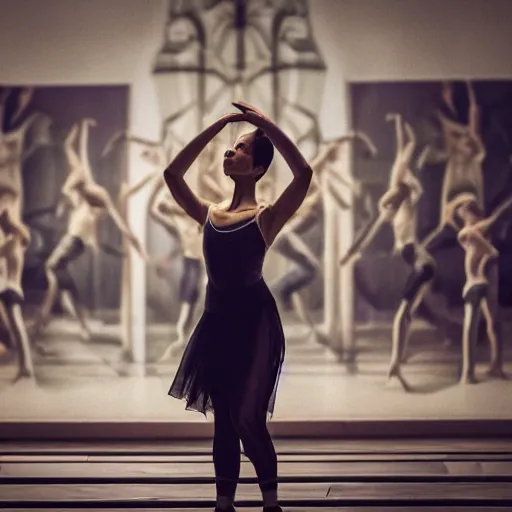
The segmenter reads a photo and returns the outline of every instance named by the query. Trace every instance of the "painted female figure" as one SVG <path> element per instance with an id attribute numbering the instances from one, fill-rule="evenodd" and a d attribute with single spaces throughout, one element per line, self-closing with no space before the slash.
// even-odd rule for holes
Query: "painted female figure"
<path id="1" fill-rule="evenodd" d="M 281 511 L 277 503 L 277 457 L 266 425 L 267 413 L 273 413 L 277 385 L 285 352 L 284 334 L 275 301 L 262 277 L 262 267 L 266 252 L 284 225 L 295 213 L 305 198 L 312 176 L 312 169 L 291 140 L 269 119 L 255 109 L 243 103 L 233 103 L 243 112 L 227 114 L 207 128 L 194 139 L 177 155 L 164 172 L 165 181 L 178 204 L 204 228 L 203 247 L 208 279 L 204 313 L 191 336 L 169 393 L 173 397 L 186 399 L 188 409 L 214 413 L 215 427 L 213 450 L 217 492 L 217 510 L 233 511 L 234 498 L 240 471 L 240 440 L 255 468 L 263 498 L 264 511 Z M 223 165 L 225 175 L 230 177 L 235 185 L 232 198 L 222 203 L 212 204 L 196 196 L 184 181 L 185 173 L 213 137 L 232 122 L 249 122 L 258 129 L 238 138 L 233 147 L 225 152 Z M 281 154 L 293 173 L 293 179 L 279 198 L 270 206 L 257 205 L 256 196 L 256 182 L 265 174 L 273 159 L 274 145 Z"/>

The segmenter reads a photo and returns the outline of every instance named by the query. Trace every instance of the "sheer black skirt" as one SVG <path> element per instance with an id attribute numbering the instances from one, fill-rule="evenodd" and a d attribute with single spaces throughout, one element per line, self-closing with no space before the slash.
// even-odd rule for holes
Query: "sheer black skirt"
<path id="1" fill-rule="evenodd" d="M 277 387 L 285 353 L 285 341 L 281 322 L 275 301 L 265 282 L 261 279 L 251 286 L 221 290 L 209 283 L 207 288 L 204 312 L 191 336 L 169 392 L 172 397 L 186 400 L 186 409 L 202 412 L 213 411 L 212 395 L 235 407 L 243 405 L 265 410 L 272 415 L 274 409 Z"/>

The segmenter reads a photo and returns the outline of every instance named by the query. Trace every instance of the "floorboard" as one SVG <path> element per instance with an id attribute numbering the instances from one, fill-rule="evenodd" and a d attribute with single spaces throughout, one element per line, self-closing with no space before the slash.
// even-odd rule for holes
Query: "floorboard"
<path id="1" fill-rule="evenodd" d="M 358 506 L 350 507 L 341 506 L 333 508 L 328 506 L 319 508 L 318 507 L 287 507 L 285 512 L 405 512 L 404 507 L 356 507 Z M 462 507 L 415 507 L 414 512 L 445 512 L 468 512 L 468 508 Z M 127 509 L 111 508 L 97 508 L 74 508 L 73 512 L 119 512 L 124 511 Z M 510 507 L 472 507 L 470 512 L 510 512 Z M 3 512 L 33 512 L 36 510 L 43 512 L 53 512 L 53 508 L 18 508 L 14 509 L 3 509 Z M 172 512 L 211 512 L 211 508 L 202 507 L 200 508 L 173 508 Z M 253 507 L 247 508 L 243 507 L 243 512 L 261 512 L 261 507 Z M 170 508 L 153 508 L 151 512 L 169 512 Z M 130 512 L 146 512 L 148 508 L 130 508 Z"/>
<path id="2" fill-rule="evenodd" d="M 484 483 L 444 483 L 433 485 L 426 483 L 342 483 L 338 484 L 316 483 L 307 483 L 293 484 L 289 483 L 280 485 L 280 500 L 320 500 L 328 503 L 333 500 L 387 500 L 391 502 L 400 498 L 409 500 L 412 507 L 414 502 L 428 500 L 445 502 L 462 500 L 466 502 L 485 500 L 489 502 L 512 501 L 512 486 L 508 484 Z M 210 501 L 215 493 L 215 484 L 179 484 L 173 485 L 107 485 L 61 485 L 57 484 L 35 485 L 0 485 L 2 505 L 13 501 L 22 504 L 26 502 L 43 501 L 54 503 L 60 501 L 118 501 L 121 496 L 124 501 L 150 500 L 155 503 L 162 500 L 191 503 L 203 500 Z M 260 499 L 260 492 L 256 484 L 242 484 L 238 486 L 237 497 L 240 501 Z"/>
<path id="3" fill-rule="evenodd" d="M 275 439 L 276 452 L 282 455 L 313 454 L 349 454 L 353 453 L 366 454 L 447 453 L 471 454 L 475 453 L 512 454 L 512 439 L 430 439 L 362 440 L 317 439 L 313 440 L 291 439 Z M 35 454 L 104 455 L 120 453 L 145 455 L 154 454 L 167 455 L 180 454 L 199 455 L 211 452 L 211 440 L 174 440 L 167 442 L 57 442 L 0 442 L 0 454 Z"/>
<path id="4" fill-rule="evenodd" d="M 339 511 L 370 512 L 403 511 L 482 512 L 512 510 L 512 443 L 507 440 L 398 440 L 392 444 L 387 441 L 278 440 L 280 488 L 280 499 L 285 512 L 330 512 Z M 76 510 L 103 511 L 112 510 L 196 512 L 212 511 L 214 506 L 215 484 L 210 442 L 176 443 L 78 443 L 5 443 L 0 446 L 0 507 L 2 511 L 16 510 L 67 511 Z M 237 493 L 237 511 L 260 512 L 260 494 L 252 464 L 242 455 L 241 478 Z"/>

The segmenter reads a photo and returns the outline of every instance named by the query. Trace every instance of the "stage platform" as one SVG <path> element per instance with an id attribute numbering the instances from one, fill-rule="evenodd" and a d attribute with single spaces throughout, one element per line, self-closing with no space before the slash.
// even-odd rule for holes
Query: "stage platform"
<path id="1" fill-rule="evenodd" d="M 279 463 L 280 497 L 285 512 L 384 511 L 412 510 L 422 512 L 433 510 L 478 512 L 511 510 L 512 504 L 512 441 L 508 439 L 482 440 L 466 439 L 452 440 L 446 439 L 346 440 L 276 439 Z M 0 444 L 0 508 L 5 511 L 40 510 L 112 511 L 116 510 L 202 512 L 213 509 L 215 488 L 210 441 L 184 440 L 164 442 L 22 442 Z M 237 511 L 261 511 L 259 493 L 252 464 L 242 455 L 241 479 L 237 496 Z"/>

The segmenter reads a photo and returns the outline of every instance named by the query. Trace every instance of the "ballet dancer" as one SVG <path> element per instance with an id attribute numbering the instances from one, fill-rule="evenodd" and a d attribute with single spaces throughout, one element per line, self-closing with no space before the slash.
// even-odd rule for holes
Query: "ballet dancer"
<path id="1" fill-rule="evenodd" d="M 461 384 L 475 383 L 475 351 L 481 314 L 484 318 L 491 350 L 489 374 L 503 377 L 501 339 L 496 319 L 497 309 L 497 303 L 494 303 L 498 295 L 496 287 L 498 283 L 492 276 L 496 269 L 496 261 L 499 253 L 489 240 L 486 232 L 500 214 L 500 208 L 492 215 L 488 219 L 484 219 L 483 212 L 480 208 L 478 199 L 474 194 L 467 193 L 458 195 L 456 200 L 451 202 L 445 213 L 451 223 L 459 228 L 457 238 L 465 253 L 465 261 L 464 265 L 466 280 L 463 290 L 464 310 L 463 338 L 462 343 L 462 368 L 460 380 Z"/>
<path id="2" fill-rule="evenodd" d="M 171 236 L 179 241 L 183 259 L 183 267 L 180 281 L 179 292 L 180 309 L 176 326 L 177 336 L 168 346 L 158 361 L 166 362 L 184 349 L 189 331 L 200 295 L 200 289 L 203 277 L 202 230 L 185 212 L 174 200 L 171 194 L 165 188 L 165 182 L 159 173 L 153 184 L 148 203 L 148 214 L 155 222 L 163 227 Z M 161 169 L 166 165 L 170 151 L 165 149 L 162 144 L 150 142 L 136 137 L 130 137 L 131 140 L 146 147 L 142 154 L 142 158 L 150 164 Z M 162 275 L 166 268 L 177 254 L 177 249 L 173 249 L 167 254 L 156 262 L 157 272 Z"/>
<path id="3" fill-rule="evenodd" d="M 416 240 L 416 217 L 417 205 L 423 192 L 423 188 L 411 169 L 411 162 L 416 144 L 414 132 L 409 124 L 403 122 L 400 114 L 388 114 L 385 120 L 394 122 L 397 141 L 397 149 L 395 159 L 391 169 L 388 188 L 379 201 L 379 213 L 377 218 L 369 222 L 360 235 L 341 260 L 339 264 L 343 266 L 360 257 L 363 252 L 373 240 L 384 224 L 391 223 L 394 234 L 394 251 L 402 256 L 411 265 L 414 259 Z M 407 141 L 405 143 L 404 128 L 407 135 Z"/>
<path id="4" fill-rule="evenodd" d="M 180 244 L 183 265 L 179 288 L 179 294 L 180 310 L 176 326 L 177 338 L 170 343 L 158 361 L 165 362 L 181 351 L 186 345 L 187 337 L 200 295 L 200 289 L 203 278 L 202 228 L 178 206 L 168 191 L 164 189 L 165 183 L 159 175 L 158 181 L 152 192 L 149 203 L 150 216 L 158 223 L 164 227 L 170 235 L 176 237 Z M 172 250 L 165 258 L 168 263 L 176 254 L 176 250 Z"/>
<path id="5" fill-rule="evenodd" d="M 18 353 L 18 371 L 16 379 L 34 376 L 34 368 L 32 360 L 31 349 L 21 307 L 24 301 L 24 295 L 22 287 L 22 276 L 25 252 L 30 241 L 29 229 L 23 224 L 14 220 L 9 210 L 5 209 L 0 214 L 0 230 L 3 235 L 3 240 L 0 246 L 0 300 L 5 315 L 3 319 Z"/>
<path id="6" fill-rule="evenodd" d="M 488 375 L 507 379 L 503 369 L 503 341 L 500 322 L 498 320 L 498 288 L 499 282 L 496 262 L 499 252 L 490 241 L 492 229 L 502 220 L 506 213 L 509 217 L 512 206 L 512 198 L 503 201 L 487 218 L 483 218 L 483 213 L 479 208 L 477 199 L 469 193 L 467 198 L 459 197 L 459 204 L 453 204 L 454 217 L 458 216 L 463 225 L 458 236 L 459 242 L 465 251 L 465 264 L 466 282 L 463 293 L 465 308 L 463 340 L 463 364 L 461 378 L 461 383 L 470 383 L 475 382 L 474 368 L 475 364 L 474 351 L 478 337 L 478 326 L 481 312 L 484 317 L 487 329 L 487 336 L 490 343 L 490 364 L 488 370 Z"/>
<path id="7" fill-rule="evenodd" d="M 48 284 L 48 289 L 39 312 L 32 327 L 34 334 L 38 334 L 48 321 L 55 301 L 59 292 L 57 272 L 67 270 L 67 266 L 83 254 L 87 246 L 91 247 L 96 254 L 99 249 L 97 234 L 97 225 L 100 219 L 106 215 L 112 219 L 118 228 L 142 258 L 148 263 L 149 258 L 141 244 L 131 231 L 117 210 L 107 191 L 94 181 L 87 154 L 87 134 L 89 126 L 95 126 L 95 120 L 85 119 L 81 122 L 81 133 L 80 156 L 75 152 L 74 145 L 80 128 L 75 124 L 66 138 L 64 146 L 70 172 L 62 190 L 63 199 L 56 210 L 59 216 L 63 214 L 68 205 L 70 209 L 67 231 L 49 257 L 45 264 L 45 271 Z M 85 309 L 80 300 L 76 286 L 72 286 L 70 290 L 73 303 L 73 309 L 81 326 L 81 338 L 88 341 L 91 336 L 87 322 Z"/>
<path id="8" fill-rule="evenodd" d="M 467 82 L 469 101 L 468 126 L 450 120 L 441 111 L 436 112 L 443 130 L 444 149 L 439 151 L 427 145 L 420 158 L 420 166 L 433 162 L 446 161 L 445 173 L 443 181 L 441 200 L 440 222 L 434 231 L 426 237 L 422 243 L 426 251 L 432 254 L 432 250 L 446 243 L 446 239 L 456 239 L 457 233 L 457 227 L 445 212 L 450 209 L 450 203 L 457 200 L 458 195 L 464 193 L 470 193 L 475 196 L 481 211 L 485 211 L 484 198 L 484 183 L 482 165 L 486 155 L 486 151 L 480 133 L 480 111 L 472 84 Z M 445 83 L 444 90 L 448 87 Z"/>
<path id="9" fill-rule="evenodd" d="M 16 222 L 21 222 L 22 203 L 23 199 L 22 166 L 24 150 L 24 142 L 27 131 L 41 114 L 35 113 L 30 115 L 18 126 L 6 132 L 2 128 L 5 123 L 5 102 L 10 90 L 3 92 L 0 102 L 0 212 L 7 209 L 11 218 Z M 32 88 L 22 89 L 18 102 L 17 108 L 10 120 L 9 125 L 15 126 L 15 121 L 20 118 L 28 105 L 33 93 Z"/>
<path id="10" fill-rule="evenodd" d="M 217 492 L 217 511 L 232 510 L 240 469 L 240 440 L 256 471 L 263 498 L 264 512 L 281 511 L 277 498 L 277 458 L 266 424 L 267 411 L 272 415 L 279 376 L 284 356 L 284 335 L 276 304 L 262 277 L 262 268 L 265 255 L 283 226 L 299 208 L 307 193 L 312 175 L 312 169 L 294 144 L 273 122 L 253 108 L 241 103 L 234 103 L 243 113 L 227 114 L 207 128 L 194 139 L 177 155 L 164 172 L 165 181 L 178 204 L 204 229 L 204 251 L 208 280 L 204 312 L 191 336 L 169 393 L 176 398 L 186 398 L 188 409 L 204 412 L 213 411 L 215 419 L 215 430 L 213 451 Z M 235 183 L 232 199 L 219 204 L 211 204 L 197 197 L 187 185 L 183 176 L 211 139 L 230 123 L 243 121 L 253 124 L 257 130 L 239 137 L 232 148 L 225 152 L 224 171 Z M 265 173 L 273 158 L 274 146 L 280 151 L 293 174 L 293 180 L 272 206 L 259 206 L 256 201 L 256 183 Z"/>
<path id="11" fill-rule="evenodd" d="M 452 239 L 456 242 L 456 238 L 459 227 L 453 220 L 452 215 L 453 209 L 451 205 L 457 203 L 460 194 L 472 194 L 476 199 L 480 211 L 484 212 L 482 163 L 485 157 L 485 150 L 479 132 L 479 110 L 471 83 L 467 83 L 470 101 L 469 108 L 469 125 L 465 126 L 454 122 L 445 117 L 441 112 L 436 112 L 443 127 L 445 150 L 437 151 L 429 147 L 420 156 L 419 167 L 429 162 L 446 160 L 446 169 L 443 181 L 440 221 L 436 229 L 423 240 L 417 247 L 414 263 L 414 270 L 409 279 L 399 307 L 394 319 L 393 330 L 393 353 L 387 377 L 397 377 L 403 383 L 400 371 L 400 362 L 405 356 L 409 329 L 413 316 L 431 286 L 435 273 L 435 263 L 431 255 Z M 450 88 L 449 84 L 443 84 L 443 96 L 446 103 Z M 439 326 L 447 332 L 448 318 L 444 324 Z"/>
<path id="12" fill-rule="evenodd" d="M 364 144 L 369 154 L 375 156 L 376 149 L 369 137 L 361 132 L 354 132 L 333 141 L 326 142 L 310 164 L 314 172 L 312 182 L 305 199 L 301 206 L 290 221 L 285 225 L 274 243 L 273 249 L 288 260 L 296 264 L 296 268 L 284 275 L 272 288 L 274 292 L 279 295 L 282 304 L 287 308 L 291 306 L 301 321 L 308 326 L 312 335 L 309 339 L 324 344 L 326 340 L 316 327 L 314 322 L 310 316 L 302 298 L 300 291 L 310 284 L 321 271 L 321 265 L 317 257 L 307 244 L 302 239 L 301 234 L 320 222 L 323 202 L 323 181 L 327 180 L 327 191 L 333 198 L 338 208 L 346 210 L 350 207 L 338 191 L 338 184 L 352 191 L 355 195 L 359 194 L 354 183 L 342 176 L 339 171 L 339 164 L 343 150 L 346 144 L 359 140 Z"/>

